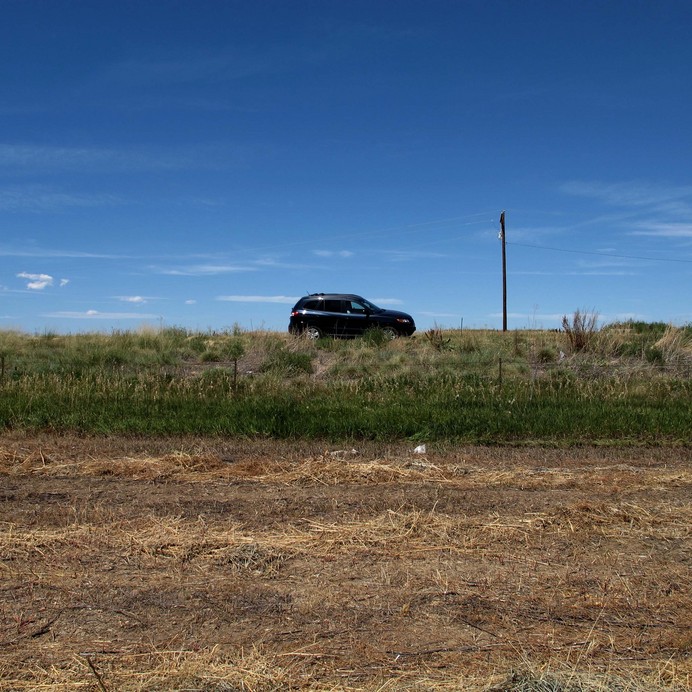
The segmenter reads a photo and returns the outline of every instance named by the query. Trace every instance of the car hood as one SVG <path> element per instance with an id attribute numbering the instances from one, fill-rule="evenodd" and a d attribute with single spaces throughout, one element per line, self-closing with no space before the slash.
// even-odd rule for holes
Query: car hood
<path id="1" fill-rule="evenodd" d="M 386 317 L 394 319 L 399 318 L 403 318 L 409 320 L 414 325 L 414 321 L 411 315 L 401 311 L 386 309 L 382 309 L 382 311 L 375 314 L 381 317 Z"/>

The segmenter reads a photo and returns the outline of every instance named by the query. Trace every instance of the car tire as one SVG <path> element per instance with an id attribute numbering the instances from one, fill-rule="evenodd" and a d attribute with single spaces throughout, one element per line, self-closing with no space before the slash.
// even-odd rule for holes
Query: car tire
<path id="1" fill-rule="evenodd" d="M 382 331 L 388 340 L 393 340 L 397 338 L 399 334 L 395 328 L 390 326 L 386 326 L 382 328 Z"/>
<path id="2" fill-rule="evenodd" d="M 305 336 L 308 340 L 319 340 L 322 336 L 322 331 L 317 327 L 313 325 L 308 325 L 303 332 Z"/>

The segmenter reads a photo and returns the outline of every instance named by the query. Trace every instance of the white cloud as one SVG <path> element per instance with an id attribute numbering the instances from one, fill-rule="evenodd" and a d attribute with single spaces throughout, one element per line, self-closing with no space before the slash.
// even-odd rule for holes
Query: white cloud
<path id="1" fill-rule="evenodd" d="M 633 313 L 617 313 L 610 315 L 607 314 L 599 315 L 599 321 L 603 324 L 611 322 L 642 321 L 650 321 L 651 319 L 649 316 L 637 313 Z"/>
<path id="2" fill-rule="evenodd" d="M 382 253 L 391 261 L 399 262 L 416 260 L 421 259 L 436 259 L 447 258 L 450 256 L 443 253 L 437 252 L 417 250 L 387 250 Z"/>
<path id="3" fill-rule="evenodd" d="M 632 231 L 631 235 L 644 236 L 649 236 L 675 238 L 692 238 L 692 224 L 685 222 L 672 222 L 668 223 L 662 222 L 641 222 L 635 225 L 641 230 Z"/>
<path id="4" fill-rule="evenodd" d="M 27 288 L 31 290 L 42 290 L 52 285 L 54 280 L 52 276 L 45 274 L 37 274 L 25 272 L 17 273 L 17 278 L 27 279 Z"/>
<path id="5" fill-rule="evenodd" d="M 599 223 L 620 228 L 625 235 L 675 240 L 692 239 L 692 224 L 689 220 L 692 215 L 692 186 L 668 186 L 636 182 L 608 184 L 596 182 L 569 182 L 562 185 L 561 190 L 568 194 L 594 199 L 605 205 L 616 208 L 617 212 L 613 216 L 599 218 Z"/>
<path id="6" fill-rule="evenodd" d="M 399 299 L 393 298 L 375 298 L 371 301 L 375 304 L 379 306 L 388 305 L 402 305 L 403 301 Z"/>
<path id="7" fill-rule="evenodd" d="M 437 318 L 452 318 L 459 319 L 462 315 L 459 313 L 451 313 L 437 312 L 421 311 L 417 313 L 423 316 Z"/>
<path id="8" fill-rule="evenodd" d="M 189 299 L 185 301 L 185 305 L 193 305 L 197 304 L 197 300 L 193 299 Z"/>
<path id="9" fill-rule="evenodd" d="M 83 147 L 60 147 L 25 144 L 0 144 L 0 166 L 15 167 L 19 166 L 26 167 L 69 167 L 89 165 L 110 160 L 119 156 L 118 152 L 114 150 L 98 149 Z"/>
<path id="10" fill-rule="evenodd" d="M 675 186 L 669 187 L 644 183 L 629 182 L 608 184 L 599 182 L 572 181 L 563 184 L 560 189 L 564 192 L 571 195 L 597 199 L 611 206 L 650 206 L 667 205 L 692 197 L 692 186 Z"/>
<path id="11" fill-rule="evenodd" d="M 65 192 L 46 186 L 29 185 L 25 186 L 11 186 L 0 190 L 0 209 L 10 211 L 28 210 L 34 212 L 40 212 L 72 207 L 83 208 L 118 205 L 123 203 L 121 199 L 114 195 Z"/>
<path id="12" fill-rule="evenodd" d="M 581 259 L 577 261 L 577 267 L 582 270 L 624 269 L 641 267 L 643 263 L 642 260 L 624 257 L 604 257 L 592 259 Z"/>
<path id="13" fill-rule="evenodd" d="M 348 258 L 353 257 L 355 253 L 351 251 L 347 250 L 334 251 L 328 250 L 314 250 L 312 253 L 319 257 L 329 258 L 332 257 Z"/>
<path id="14" fill-rule="evenodd" d="M 30 144 L 0 144 L 0 168 L 39 170 L 43 171 L 48 170 L 139 170 L 143 171 L 174 170 L 192 167 L 206 167 L 210 166 L 212 151 L 179 150 L 175 151 L 150 149 L 143 150 L 119 148 L 115 149 L 87 147 L 55 147 Z M 200 156 L 203 152 L 207 156 Z"/>
<path id="15" fill-rule="evenodd" d="M 0 256 L 13 257 L 52 258 L 70 258 L 103 259 L 129 259 L 128 255 L 114 255 L 95 253 L 91 253 L 80 251 L 47 249 L 35 248 L 21 249 L 5 246 L 0 246 Z"/>
<path id="16" fill-rule="evenodd" d="M 27 288 L 31 290 L 42 290 L 53 285 L 54 283 L 54 278 L 50 274 L 22 272 L 15 275 L 19 278 L 27 280 Z M 64 287 L 69 283 L 69 279 L 63 278 L 59 282 L 59 287 Z"/>
<path id="17" fill-rule="evenodd" d="M 102 312 L 91 309 L 84 312 L 61 311 L 50 313 L 43 315 L 45 317 L 67 319 L 99 319 L 108 320 L 131 319 L 159 319 L 161 315 L 153 314 L 119 312 Z"/>
<path id="18" fill-rule="evenodd" d="M 562 273 L 562 275 L 571 276 L 638 276 L 639 272 L 620 270 L 585 270 L 581 271 L 573 271 Z"/>
<path id="19" fill-rule="evenodd" d="M 172 276 L 207 276 L 231 273 L 258 271 L 253 267 L 233 265 L 211 264 L 203 264 L 201 265 L 193 265 L 185 267 L 171 268 L 162 268 L 155 270 L 162 274 Z"/>
<path id="20" fill-rule="evenodd" d="M 246 296 L 240 295 L 229 295 L 225 296 L 218 296 L 216 299 L 220 301 L 258 303 L 269 303 L 294 304 L 299 299 L 298 297 L 284 296 L 264 296 L 250 295 Z"/>
<path id="21" fill-rule="evenodd" d="M 563 272 L 537 271 L 527 271 L 521 270 L 519 271 L 508 271 L 508 275 L 509 274 L 513 276 L 554 276 L 558 274 L 562 275 Z"/>
<path id="22" fill-rule="evenodd" d="M 253 260 L 252 263 L 255 267 L 274 269 L 289 269 L 293 271 L 304 269 L 314 270 L 314 265 L 310 265 L 293 262 L 279 262 L 270 258 L 261 258 L 263 259 Z"/>
<path id="23" fill-rule="evenodd" d="M 251 57 L 240 56 L 237 51 L 228 51 L 214 52 L 206 51 L 202 54 L 182 50 L 174 56 L 154 56 L 147 58 L 126 59 L 112 64 L 105 72 L 103 76 L 105 80 L 125 85 L 129 88 L 169 85 L 228 82 L 255 77 L 262 74 L 277 74 L 285 72 L 287 67 L 310 63 L 323 59 L 322 54 L 306 48 L 300 49 L 293 48 L 289 54 L 278 46 Z"/>
<path id="24" fill-rule="evenodd" d="M 148 299 L 141 296 L 118 296 L 117 299 L 121 301 L 136 304 L 142 304 L 146 303 Z"/>
<path id="25" fill-rule="evenodd" d="M 507 317 L 511 319 L 522 319 L 530 321 L 533 325 L 537 320 L 548 321 L 561 321 L 563 316 L 567 313 L 549 313 L 543 314 L 514 312 L 516 313 L 508 313 Z M 489 317 L 496 318 L 502 317 L 502 313 L 490 313 Z"/>

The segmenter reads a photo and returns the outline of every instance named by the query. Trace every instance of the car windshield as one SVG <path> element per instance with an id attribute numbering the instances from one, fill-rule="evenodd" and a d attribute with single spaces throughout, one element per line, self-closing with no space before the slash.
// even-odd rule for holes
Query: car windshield
<path id="1" fill-rule="evenodd" d="M 378 313 L 383 312 L 383 309 L 375 305 L 371 302 L 363 298 L 360 302 L 365 305 L 368 309 L 369 310 L 374 313 Z"/>

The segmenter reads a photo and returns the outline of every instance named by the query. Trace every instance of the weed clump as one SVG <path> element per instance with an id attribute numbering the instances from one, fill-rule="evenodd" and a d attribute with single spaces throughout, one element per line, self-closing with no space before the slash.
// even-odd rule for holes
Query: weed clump
<path id="1" fill-rule="evenodd" d="M 313 370 L 312 361 L 312 354 L 305 352 L 297 352 L 289 350 L 285 348 L 278 348 L 271 351 L 261 367 L 262 372 L 286 376 L 293 376 L 303 374 L 312 374 Z"/>
<path id="2" fill-rule="evenodd" d="M 364 345 L 379 348 L 385 346 L 388 342 L 392 340 L 392 335 L 379 327 L 370 327 L 364 331 L 361 340 Z"/>
<path id="3" fill-rule="evenodd" d="M 576 352 L 586 351 L 593 344 L 595 336 L 598 330 L 598 313 L 583 311 L 577 309 L 570 320 L 565 314 L 562 319 L 562 328 L 567 336 L 573 350 Z"/>
<path id="4" fill-rule="evenodd" d="M 451 338 L 446 338 L 443 332 L 439 327 L 434 327 L 425 332 L 425 336 L 429 344 L 437 351 L 443 351 L 450 347 Z"/>

